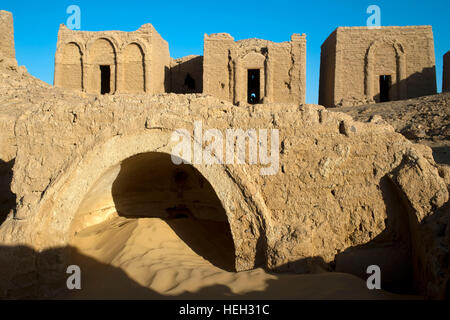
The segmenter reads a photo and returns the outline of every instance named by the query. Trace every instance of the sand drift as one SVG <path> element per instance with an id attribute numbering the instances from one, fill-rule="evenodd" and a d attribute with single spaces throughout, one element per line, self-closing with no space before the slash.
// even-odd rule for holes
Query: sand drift
<path id="1" fill-rule="evenodd" d="M 225 251 L 227 247 L 225 242 L 210 241 L 213 235 L 217 235 L 217 222 L 207 221 L 200 222 L 186 217 L 169 220 L 158 218 L 141 218 L 133 219 L 118 217 L 80 231 L 74 238 L 73 245 L 78 250 L 73 253 L 72 262 L 78 264 L 82 271 L 82 289 L 69 295 L 68 298 L 125 299 L 167 298 L 212 299 L 391 299 L 406 297 L 380 291 L 369 291 L 364 281 L 354 276 L 340 273 L 325 272 L 316 274 L 271 274 L 260 268 L 248 271 L 238 272 L 229 271 L 230 254 Z"/>

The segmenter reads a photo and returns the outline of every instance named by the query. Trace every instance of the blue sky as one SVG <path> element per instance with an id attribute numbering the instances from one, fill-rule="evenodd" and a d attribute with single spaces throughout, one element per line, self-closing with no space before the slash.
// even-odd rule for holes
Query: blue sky
<path id="1" fill-rule="evenodd" d="M 432 25 L 434 33 L 438 91 L 442 88 L 442 55 L 450 49 L 450 23 L 448 17 L 450 10 L 450 0 L 408 0 L 393 1 L 357 0 L 288 1 L 282 0 L 262 1 L 219 1 L 215 0 L 203 1 L 163 1 L 141 0 L 77 1 L 73 0 L 41 1 L 0 0 L 0 9 L 12 12 L 14 16 L 16 51 L 16 55 L 20 65 L 25 65 L 31 74 L 49 83 L 53 84 L 54 58 L 59 24 L 66 23 L 68 16 L 66 10 L 69 5 L 78 5 L 81 10 L 81 30 L 91 31 L 110 30 L 134 31 L 145 23 L 151 23 L 169 44 L 171 56 L 176 58 L 191 54 L 203 54 L 203 37 L 205 33 L 228 32 L 237 40 L 249 38 L 261 38 L 277 42 L 288 41 L 292 33 L 307 33 L 307 103 L 318 103 L 318 94 L 320 59 L 320 46 L 330 33 L 338 26 L 364 26 L 369 15 L 365 12 L 369 5 L 375 4 L 381 8 L 381 25 Z"/>

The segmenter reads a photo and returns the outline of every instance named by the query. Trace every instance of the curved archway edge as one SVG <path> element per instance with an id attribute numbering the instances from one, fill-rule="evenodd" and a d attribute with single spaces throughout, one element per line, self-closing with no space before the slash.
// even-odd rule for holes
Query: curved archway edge
<path id="1" fill-rule="evenodd" d="M 403 45 L 399 42 L 395 40 L 389 39 L 380 39 L 382 40 L 377 40 L 371 43 L 366 53 L 365 78 L 365 94 L 368 98 L 372 98 L 374 94 L 374 88 L 375 76 L 374 72 L 375 60 L 375 52 L 380 46 L 385 45 L 392 47 L 394 49 L 396 56 L 397 73 L 396 80 L 399 85 L 397 91 L 398 99 L 405 99 L 406 95 L 406 87 L 405 83 L 406 75 L 406 57 Z"/>
<path id="2" fill-rule="evenodd" d="M 116 136 L 104 143 L 94 148 L 78 161 L 73 161 L 70 169 L 53 184 L 42 199 L 38 213 L 32 218 L 48 220 L 38 225 L 46 226 L 46 230 L 36 230 L 35 235 L 47 239 L 51 239 L 52 245 L 66 245 L 70 239 L 70 226 L 79 206 L 90 189 L 102 175 L 110 168 L 135 155 L 150 152 L 160 152 L 170 154 L 174 143 L 170 141 L 171 130 L 152 129 L 135 135 L 123 136 Z M 227 215 L 235 247 L 235 262 L 237 271 L 251 269 L 265 261 L 265 254 L 267 246 L 266 235 L 267 229 L 270 225 L 267 208 L 261 202 L 261 197 L 246 190 L 245 178 L 238 168 L 221 165 L 200 165 L 192 164 L 211 184 L 223 206 Z M 248 198 L 248 194 L 252 194 L 251 199 Z"/>

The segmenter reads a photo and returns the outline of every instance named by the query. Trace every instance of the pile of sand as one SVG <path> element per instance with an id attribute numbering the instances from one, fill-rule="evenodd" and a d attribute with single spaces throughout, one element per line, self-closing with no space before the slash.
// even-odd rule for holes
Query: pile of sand
<path id="1" fill-rule="evenodd" d="M 133 219 L 119 217 L 88 228 L 78 233 L 73 242 L 73 246 L 78 249 L 72 254 L 72 262 L 80 266 L 82 273 L 82 290 L 70 293 L 69 298 L 154 298 L 224 299 L 223 298 L 244 299 L 387 299 L 406 298 L 382 291 L 368 290 L 364 281 L 351 275 L 336 273 L 326 273 L 299 275 L 293 274 L 271 274 L 260 268 L 239 273 L 226 270 L 227 255 L 216 241 L 211 243 L 210 239 L 217 236 L 213 227 L 206 227 L 189 218 L 166 220 L 158 218 L 145 218 Z M 186 235 L 190 235 L 189 247 L 180 237 L 180 230 L 185 230 L 181 238 L 186 239 Z M 207 261 L 199 252 L 208 257 Z"/>

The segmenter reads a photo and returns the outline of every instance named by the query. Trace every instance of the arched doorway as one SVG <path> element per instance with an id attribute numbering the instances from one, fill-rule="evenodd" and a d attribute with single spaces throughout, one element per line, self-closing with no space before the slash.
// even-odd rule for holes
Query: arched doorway
<path id="1" fill-rule="evenodd" d="M 89 49 L 89 81 L 89 86 L 86 88 L 88 92 L 104 94 L 113 94 L 116 90 L 116 71 L 117 65 L 116 50 L 112 42 L 104 38 L 100 38 L 95 41 Z"/>
<path id="2" fill-rule="evenodd" d="M 195 167 L 187 164 L 175 165 L 168 153 L 149 152 L 136 155 L 126 159 L 116 166 L 107 170 L 88 192 L 81 204 L 72 224 L 72 233 L 78 233 L 90 227 L 118 217 L 125 223 L 124 219 L 132 220 L 147 219 L 162 219 L 173 231 L 191 250 L 218 268 L 228 271 L 235 271 L 235 250 L 229 223 L 224 209 L 212 186 Z"/>
<path id="3" fill-rule="evenodd" d="M 401 44 L 392 40 L 376 40 L 369 47 L 366 54 L 365 73 L 365 93 L 368 98 L 380 102 L 405 99 L 406 95 L 406 70 L 405 53 Z"/>

